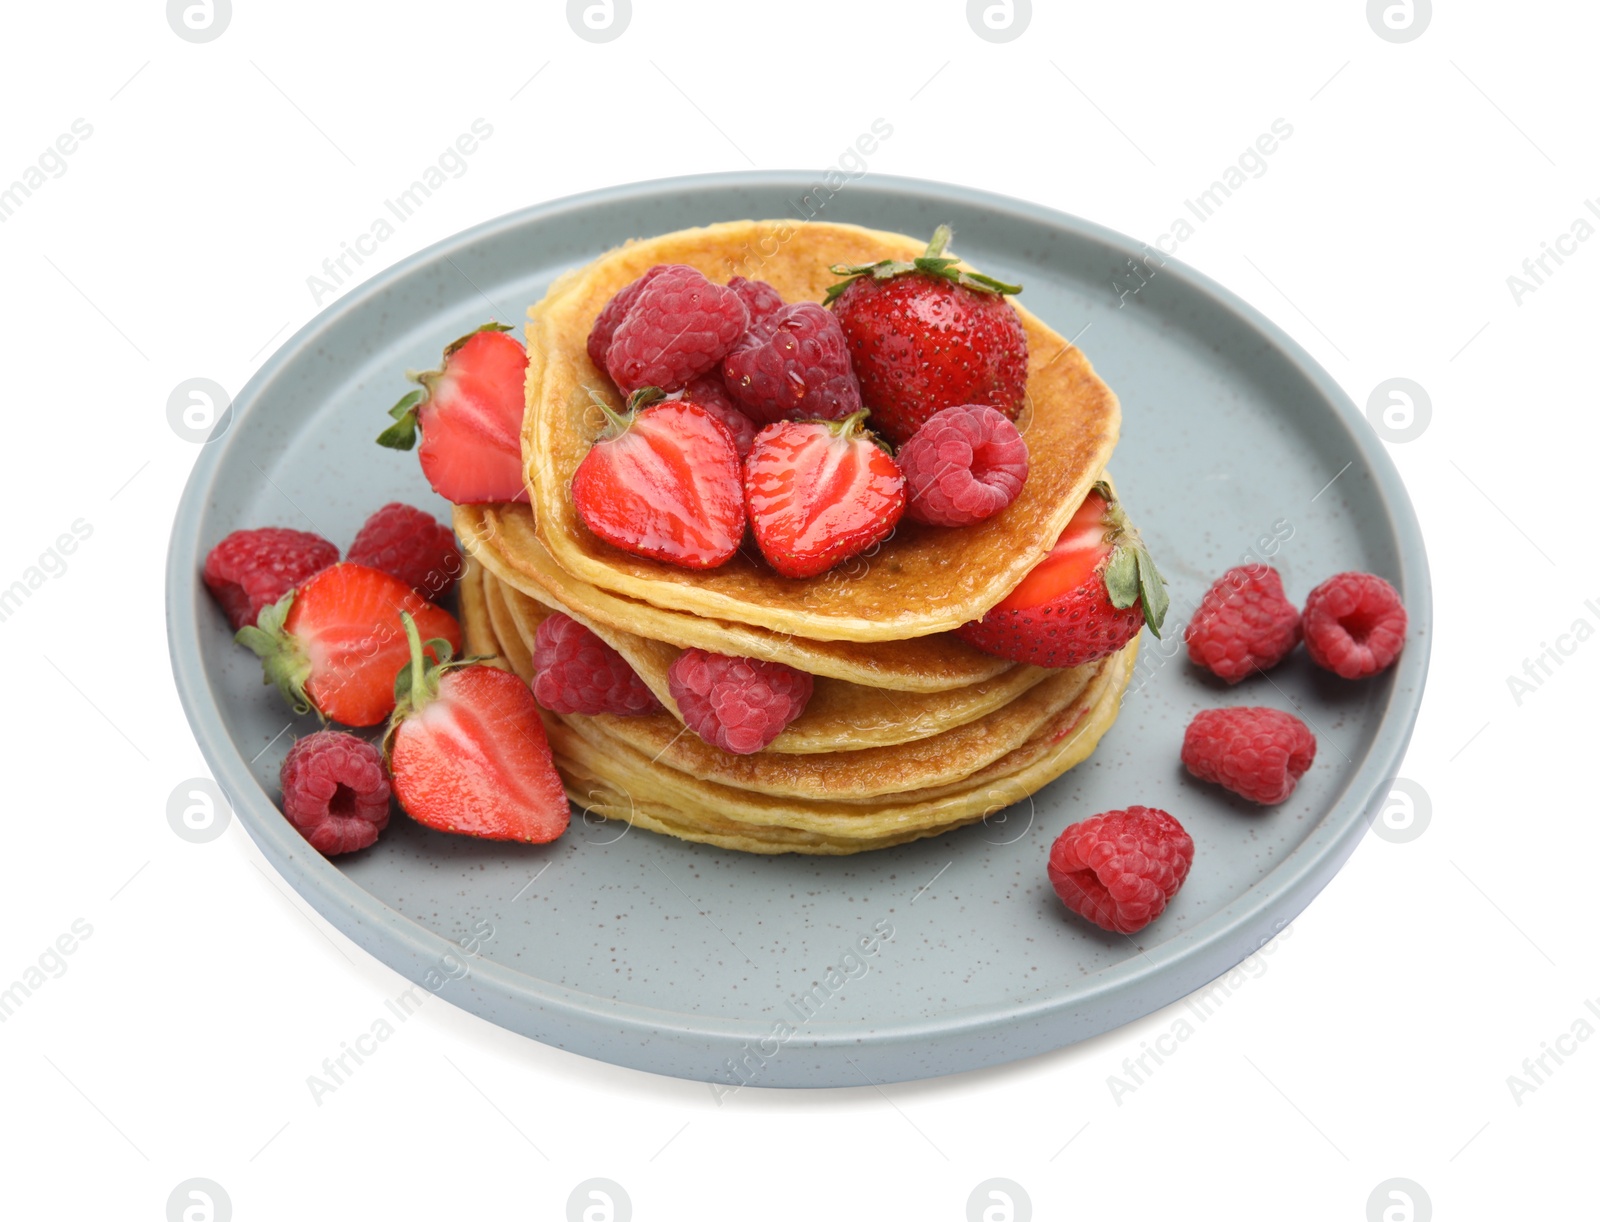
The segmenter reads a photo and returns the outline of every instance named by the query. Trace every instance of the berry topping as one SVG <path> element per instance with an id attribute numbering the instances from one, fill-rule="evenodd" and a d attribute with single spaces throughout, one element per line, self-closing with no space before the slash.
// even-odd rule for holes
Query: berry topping
<path id="1" fill-rule="evenodd" d="M 422 387 L 403 397 L 389 412 L 396 422 L 377 437 L 379 445 L 407 451 L 415 444 L 418 427 L 423 432 L 419 455 L 422 470 L 435 492 L 456 504 L 527 501 L 521 452 L 521 430 L 525 406 L 526 352 L 503 324 L 491 323 L 445 347 L 441 368 L 409 376 Z"/>
<path id="2" fill-rule="evenodd" d="M 276 602 L 302 582 L 338 561 L 338 548 L 317 534 L 281 528 L 263 528 L 232 532 L 213 548 L 204 562 L 202 580 L 224 610 L 234 630 L 255 624 L 262 609 Z"/>
<path id="3" fill-rule="evenodd" d="M 896 455 L 907 480 L 909 518 L 925 525 L 963 527 L 985 520 L 1008 506 L 1020 492 L 1028 476 L 1028 447 L 1014 424 L 1000 410 L 984 405 L 966 405 L 944 408 L 925 421 Z"/>
<path id="4" fill-rule="evenodd" d="M 1317 753 L 1314 735 L 1299 718 L 1279 710 L 1262 707 L 1235 707 L 1204 710 L 1195 716 L 1187 728 L 1182 747 L 1182 761 L 1190 773 L 1201 780 L 1217 784 L 1253 802 L 1268 805 L 1280 804 L 1292 794 L 1300 777 L 1309 769 Z"/>
<path id="5" fill-rule="evenodd" d="M 754 326 L 779 310 L 786 304 L 776 289 L 765 281 L 749 280 L 742 276 L 734 276 L 728 282 L 728 286 L 736 292 L 747 307 L 750 325 Z"/>
<path id="6" fill-rule="evenodd" d="M 677 396 L 703 407 L 728 429 L 734 440 L 737 453 L 741 459 L 747 454 L 759 427 L 734 402 L 727 390 L 720 375 L 713 372 L 693 378 Z"/>
<path id="7" fill-rule="evenodd" d="M 536 630 L 533 664 L 536 673 L 532 688 L 534 696 L 545 709 L 562 714 L 609 714 L 631 716 L 659 712 L 662 706 L 621 654 L 588 628 L 563 613 L 553 613 L 543 620 Z"/>
<path id="8" fill-rule="evenodd" d="M 463 562 L 452 530 L 421 510 L 402 503 L 394 502 L 382 507 L 369 518 L 358 533 L 346 557 L 347 561 L 386 572 L 409 584 L 423 598 L 433 602 L 439 601 L 453 589 L 463 568 Z"/>
<path id="9" fill-rule="evenodd" d="M 938 227 L 924 255 L 910 262 L 890 260 L 864 266 L 835 265 L 833 272 L 850 278 L 829 288 L 826 300 L 841 324 L 860 385 L 862 404 L 872 412 L 875 426 L 897 446 L 906 442 L 923 422 L 943 408 L 965 404 L 986 404 L 1015 420 L 1023 405 L 1026 391 L 1028 344 L 1020 319 L 1004 296 L 1019 292 L 1021 287 L 958 269 L 958 260 L 943 253 L 952 233 L 947 225 Z"/>
<path id="10" fill-rule="evenodd" d="M 659 274 L 671 268 L 690 270 L 679 265 L 657 264 L 648 270 L 640 277 L 617 292 L 600 312 L 593 325 L 586 342 L 587 352 L 597 369 L 603 372 L 607 372 L 607 358 L 613 337 L 641 290 Z"/>
<path id="11" fill-rule="evenodd" d="M 749 754 L 762 750 L 804 711 L 813 691 L 813 676 L 780 663 L 712 653 L 698 648 L 686 650 L 668 668 L 669 691 L 686 725 L 706 742 L 732 754 Z"/>
<path id="12" fill-rule="evenodd" d="M 394 679 L 396 706 L 385 739 L 395 795 L 410 818 L 436 830 L 490 839 L 543 843 L 556 839 L 569 825 L 570 807 L 552 757 L 538 705 L 526 684 L 511 672 L 479 663 L 430 663 L 416 625 L 408 615 L 402 620 L 411 663 Z"/>
<path id="13" fill-rule="evenodd" d="M 294 742 L 280 768 L 283 813 L 312 846 L 328 857 L 369 847 L 389 823 L 391 789 L 381 752 L 372 744 L 344 731 L 322 730 Z"/>
<path id="14" fill-rule="evenodd" d="M 1408 618 L 1397 590 L 1382 578 L 1369 573 L 1345 572 L 1328 579 L 1310 592 L 1305 605 L 1302 623 L 1307 650 L 1315 664 L 1348 679 L 1363 678 L 1389 668 L 1403 648 Z"/>
<path id="15" fill-rule="evenodd" d="M 598 536 L 625 551 L 693 569 L 711 569 L 727 561 L 742 543 L 746 523 L 738 453 L 731 433 L 706 409 L 685 400 L 660 400 L 660 391 L 651 386 L 632 395 L 626 413 L 619 415 L 597 398 L 596 403 L 608 421 L 606 429 L 579 464 L 572 481 L 573 505 L 584 524 Z"/>
<path id="16" fill-rule="evenodd" d="M 626 394 L 650 385 L 672 391 L 698 375 L 713 370 L 748 327 L 748 312 L 737 291 L 712 282 L 693 268 L 670 264 L 642 286 L 612 338 L 607 354 L 607 369 L 616 385 Z"/>
<path id="17" fill-rule="evenodd" d="M 1097 483 L 1044 560 L 1028 573 L 1017 587 L 982 619 L 960 626 L 957 634 L 980 650 L 1017 662 L 1049 667 L 1071 667 L 1086 664 L 1120 650 L 1146 625 L 1158 636 L 1169 602 L 1163 579 L 1139 536 L 1105 483 Z"/>
<path id="18" fill-rule="evenodd" d="M 769 563 L 782 575 L 797 578 L 815 576 L 891 535 L 905 508 L 905 481 L 895 461 L 861 425 L 866 413 L 858 412 L 841 421 L 782 422 L 767 426 L 757 436 L 744 466 L 745 498 L 756 542 Z"/>
<path id="19" fill-rule="evenodd" d="M 1280 575 L 1275 569 L 1260 564 L 1231 568 L 1208 589 L 1184 633 L 1190 659 L 1231 684 L 1278 664 L 1294 647 L 1302 636 L 1300 611 L 1285 597 Z"/>
<path id="20" fill-rule="evenodd" d="M 1047 874 L 1058 896 L 1071 911 L 1109 932 L 1132 934 L 1142 929 L 1159 916 L 1189 874 L 1194 852 L 1194 842 L 1178 821 L 1165 811 L 1141 806 L 1132 806 L 1088 818 L 1065 829 L 1051 846 Z"/>
<path id="21" fill-rule="evenodd" d="M 452 615 L 420 598 L 406 582 L 376 569 L 343 562 L 326 569 L 262 612 L 257 624 L 240 629 L 235 638 L 263 660 L 264 681 L 276 685 L 297 714 L 315 710 L 321 717 L 357 727 L 381 723 L 394 708 L 396 675 L 409 656 L 401 621 L 402 612 L 415 616 L 437 657 L 461 647 L 461 629 Z"/>
<path id="22" fill-rule="evenodd" d="M 837 318 L 814 302 L 803 302 L 783 307 L 744 334 L 722 362 L 723 379 L 732 397 L 751 417 L 762 423 L 801 418 L 840 419 L 861 408 L 860 390 Z"/>

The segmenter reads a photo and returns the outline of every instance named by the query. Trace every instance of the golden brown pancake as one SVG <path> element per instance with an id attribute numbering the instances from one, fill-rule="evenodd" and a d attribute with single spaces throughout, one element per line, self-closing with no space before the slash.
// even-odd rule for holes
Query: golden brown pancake
<path id="1" fill-rule="evenodd" d="M 765 750 L 786 755 L 858 750 L 927 738 L 997 712 L 1053 674 L 1049 669 L 1018 665 L 992 680 L 947 692 L 909 693 L 859 685 L 824 676 L 815 678 L 813 693 L 803 712 Z M 654 693 L 670 715 L 674 737 L 683 720 L 669 689 L 667 670 L 682 651 L 676 647 L 603 627 L 561 605 L 552 595 L 530 598 L 485 572 L 484 583 L 488 612 L 502 649 L 518 673 L 528 677 L 532 666 L 521 658 L 531 655 L 537 626 L 552 611 L 562 611 L 584 624 L 617 650 Z M 639 747 L 658 737 L 643 718 L 638 726 L 619 730 L 626 740 Z"/>
<path id="2" fill-rule="evenodd" d="M 1090 755 L 1114 718 L 1136 654 L 1137 642 L 1093 667 L 1087 683 L 1020 744 L 957 781 L 871 798 L 817 800 L 755 792 L 693 776 L 648 757 L 620 741 L 591 734 L 603 719 L 545 714 L 547 731 L 570 797 L 587 811 L 663 833 L 743 851 L 843 854 L 900 843 L 975 822 L 1024 798 Z M 471 652 L 496 657 L 503 656 L 479 569 L 471 565 L 461 584 L 463 622 Z M 859 753 L 836 756 L 845 771 Z"/>
<path id="3" fill-rule="evenodd" d="M 563 572 L 537 538 L 528 505 L 455 506 L 453 523 L 466 551 L 507 584 L 536 599 L 550 596 L 593 628 L 629 632 L 682 648 L 696 647 L 727 654 L 782 662 L 817 676 L 828 676 L 867 686 L 919 692 L 946 691 L 991 679 L 1009 670 L 1014 664 L 978 651 L 950 633 L 866 644 L 847 641 L 821 642 L 665 609 L 607 592 Z"/>
<path id="4" fill-rule="evenodd" d="M 1080 351 L 1021 306 L 1017 309 L 1029 342 L 1028 404 L 1020 421 L 1031 451 L 1029 479 L 1015 502 L 987 521 L 958 530 L 922 527 L 904 518 L 894 536 L 855 569 L 803 580 L 785 578 L 745 552 L 715 570 L 696 572 L 622 551 L 595 537 L 579 520 L 570 496 L 571 477 L 603 423 L 590 392 L 620 409 L 620 395 L 586 355 L 586 338 L 598 313 L 616 292 L 657 262 L 689 264 L 721 282 L 746 249 L 781 240 L 782 256 L 762 265 L 761 274 L 787 301 L 819 301 L 835 277 L 828 265 L 916 257 L 926 243 L 903 235 L 822 222 L 740 221 L 687 230 L 630 243 L 559 279 L 531 313 L 527 331 L 529 362 L 523 448 L 536 531 L 557 567 L 573 578 L 620 596 L 708 620 L 752 626 L 816 641 L 898 642 L 951 630 L 992 608 L 1047 553 L 1109 459 L 1121 424 L 1117 400 Z M 640 623 L 623 625 L 653 638 L 662 635 Z"/>

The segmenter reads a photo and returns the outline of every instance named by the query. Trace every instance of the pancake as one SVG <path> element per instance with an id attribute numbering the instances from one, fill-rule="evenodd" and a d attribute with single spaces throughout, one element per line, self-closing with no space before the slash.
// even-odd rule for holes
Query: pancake
<path id="1" fill-rule="evenodd" d="M 991 679 L 1010 669 L 1014 664 L 981 652 L 949 633 L 868 644 L 845 641 L 821 642 L 660 608 L 604 591 L 561 570 L 537 537 L 528 505 L 454 506 L 453 525 L 465 549 L 506 584 L 536 599 L 551 598 L 595 629 L 628 632 L 682 648 L 696 647 L 732 655 L 779 661 L 814 674 L 896 691 L 926 692 L 947 691 Z"/>
<path id="2" fill-rule="evenodd" d="M 813 695 L 804 711 L 764 750 L 787 755 L 859 750 L 927 738 L 993 714 L 1052 675 L 1049 669 L 1018 665 L 997 678 L 945 693 L 906 693 L 858 685 L 826 677 L 815 678 Z M 531 654 L 537 625 L 553 610 L 570 614 L 617 650 L 668 710 L 675 736 L 683 721 L 669 690 L 668 669 L 682 651 L 674 646 L 603 627 L 570 610 L 548 595 L 533 599 L 485 573 L 484 581 L 487 609 L 502 650 L 518 673 L 530 678 Z M 641 749 L 652 734 L 643 724 L 622 730 L 623 738 Z M 643 723 L 651 719 L 618 719 Z M 509 642 L 507 632 L 519 639 Z"/>
<path id="3" fill-rule="evenodd" d="M 1137 641 L 1093 668 L 1092 680 L 1021 745 L 957 783 L 920 789 L 863 802 L 800 799 L 752 793 L 690 776 L 664 766 L 619 743 L 595 744 L 580 731 L 596 719 L 545 714 L 546 728 L 570 797 L 587 811 L 684 838 L 755 852 L 847 853 L 882 847 L 973 822 L 1014 804 L 1089 756 L 1114 719 L 1137 653 Z M 500 652 L 483 596 L 463 586 L 463 621 L 472 652 L 494 656 Z"/>
<path id="4" fill-rule="evenodd" d="M 551 718 L 548 728 L 553 749 L 568 776 L 569 790 L 581 807 L 608 818 L 621 818 L 647 827 L 646 819 L 672 825 L 671 834 L 720 844 L 719 836 L 743 842 L 724 845 L 760 852 L 856 852 L 943 832 L 981 819 L 1030 798 L 1037 790 L 1089 757 L 1116 718 L 1137 649 L 1133 645 L 1106 660 L 1090 687 L 1028 742 L 957 786 L 935 792 L 909 793 L 868 805 L 811 801 L 754 794 L 661 771 L 642 756 L 597 751 L 576 735 L 568 719 Z"/>
<path id="5" fill-rule="evenodd" d="M 569 494 L 573 474 L 602 423 L 590 390 L 620 409 L 618 392 L 588 358 L 584 343 L 595 317 L 615 293 L 656 263 L 685 263 L 722 282 L 747 249 L 778 242 L 783 254 L 763 264 L 760 273 L 789 301 L 819 301 L 836 276 L 827 269 L 833 263 L 861 264 L 887 257 L 910 259 L 923 252 L 924 242 L 900 235 L 822 222 L 741 221 L 688 230 L 630 243 L 561 278 L 531 312 L 527 331 L 529 362 L 523 448 L 536 531 L 558 568 L 582 582 L 656 607 L 817 641 L 889 642 L 942 633 L 978 617 L 1003 598 L 1049 550 L 1110 459 L 1120 425 L 1119 403 L 1080 351 L 1019 305 L 1018 312 L 1029 342 L 1028 401 L 1019 424 L 1029 441 L 1031 473 L 1020 495 L 1006 510 L 979 524 L 958 530 L 924 527 L 905 519 L 875 555 L 852 568 L 804 581 L 784 578 L 744 551 L 716 570 L 694 572 L 615 549 L 582 526 Z M 628 625 L 653 638 L 661 634 L 641 624 Z"/>

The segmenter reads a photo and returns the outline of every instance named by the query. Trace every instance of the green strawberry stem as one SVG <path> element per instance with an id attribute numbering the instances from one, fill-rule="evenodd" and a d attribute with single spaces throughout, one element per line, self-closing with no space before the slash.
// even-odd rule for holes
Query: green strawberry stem
<path id="1" fill-rule="evenodd" d="M 1010 284 L 980 273 L 959 270 L 959 259 L 943 254 L 954 232 L 948 224 L 941 224 L 936 229 L 923 254 L 911 261 L 885 260 L 870 264 L 857 265 L 837 264 L 830 266 L 830 272 L 847 278 L 827 288 L 824 304 L 832 303 L 856 278 L 869 275 L 874 279 L 883 280 L 906 274 L 920 273 L 945 279 L 975 292 L 1007 295 L 1021 293 L 1021 284 Z"/>
<path id="2" fill-rule="evenodd" d="M 1129 521 L 1124 510 L 1105 481 L 1097 481 L 1093 490 L 1102 496 L 1107 505 L 1104 521 L 1107 529 L 1105 539 L 1113 548 L 1103 573 L 1103 579 L 1109 600 L 1119 611 L 1140 603 L 1146 625 L 1158 639 L 1170 602 L 1165 582 L 1138 531 Z"/>
<path id="3" fill-rule="evenodd" d="M 591 388 L 586 388 L 594 405 L 601 411 L 607 423 L 597 440 L 611 440 L 625 432 L 631 425 L 641 410 L 668 398 L 667 393 L 659 387 L 645 386 L 634 391 L 628 398 L 623 411 L 619 413 L 611 407 L 601 395 Z"/>
<path id="4" fill-rule="evenodd" d="M 439 696 L 439 678 L 445 671 L 469 664 L 471 659 L 452 661 L 452 647 L 444 638 L 431 638 L 424 642 L 413 618 L 407 611 L 400 611 L 400 617 L 409 645 L 409 660 L 398 672 L 395 679 L 395 707 L 383 739 L 383 749 L 387 757 L 391 738 L 401 723 L 409 716 L 421 710 Z"/>
<path id="5" fill-rule="evenodd" d="M 263 683 L 276 686 L 295 713 L 302 716 L 315 708 L 304 689 L 312 674 L 312 665 L 296 638 L 285 630 L 284 622 L 295 599 L 295 592 L 291 591 L 276 603 L 262 610 L 255 624 L 240 628 L 235 636 L 236 642 L 247 647 L 263 662 Z"/>

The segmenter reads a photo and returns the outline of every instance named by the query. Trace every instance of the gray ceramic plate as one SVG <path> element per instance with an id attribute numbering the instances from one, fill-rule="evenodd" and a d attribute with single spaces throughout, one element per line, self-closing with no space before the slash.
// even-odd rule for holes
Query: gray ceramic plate
<path id="1" fill-rule="evenodd" d="M 1118 722 L 1093 758 L 1022 805 L 952 835 L 846 859 L 748 857 L 593 821 L 548 847 L 506 846 L 434 834 L 398 815 L 375 848 L 332 864 L 310 849 L 273 806 L 288 714 L 205 594 L 197 575 L 205 552 L 231 529 L 272 523 L 316 530 L 343 546 L 375 506 L 399 498 L 448 514 L 410 458 L 373 445 L 409 369 L 434 366 L 443 344 L 491 316 L 515 323 L 558 274 L 627 239 L 725 219 L 795 215 L 813 176 L 763 172 L 636 184 L 534 207 L 449 238 L 349 292 L 284 344 L 234 400 L 231 425 L 206 445 L 180 504 L 169 557 L 170 646 L 179 691 L 201 748 L 244 825 L 276 868 L 320 913 L 377 958 L 459 1006 L 540 1041 L 623 1065 L 692 1079 L 771 1086 L 857 1085 L 947 1074 L 1055 1050 L 1155 1010 L 1227 971 L 1300 912 L 1347 858 L 1389 790 L 1412 728 L 1426 672 L 1431 618 L 1425 552 L 1407 496 L 1379 441 L 1336 383 L 1279 328 L 1218 284 L 1171 262 L 1123 305 L 1111 282 L 1142 249 L 1132 239 L 1044 208 L 959 187 L 879 177 L 852 182 L 825 203 L 820 217 L 921 235 L 952 221 L 959 252 L 988 273 L 1025 284 L 1027 305 L 1082 347 L 1123 401 L 1126 424 L 1113 466 L 1120 489 L 1171 583 L 1174 603 L 1165 644 L 1151 641 Z M 1181 626 L 1209 581 L 1251 553 L 1275 563 L 1296 601 L 1325 576 L 1349 568 L 1379 572 L 1402 590 L 1413 632 L 1397 667 L 1371 682 L 1346 683 L 1314 669 L 1301 651 L 1266 678 L 1229 690 L 1199 674 L 1180 654 Z M 1101 933 L 1064 913 L 1044 877 L 1048 844 L 1068 822 L 1135 802 L 1165 808 L 1182 819 L 1198 844 L 1192 875 L 1162 918 L 1134 938 Z M 1319 735 L 1318 762 L 1289 803 L 1266 813 L 1185 777 L 1177 757 L 1184 727 L 1195 711 L 1227 702 L 1297 708 Z"/>

